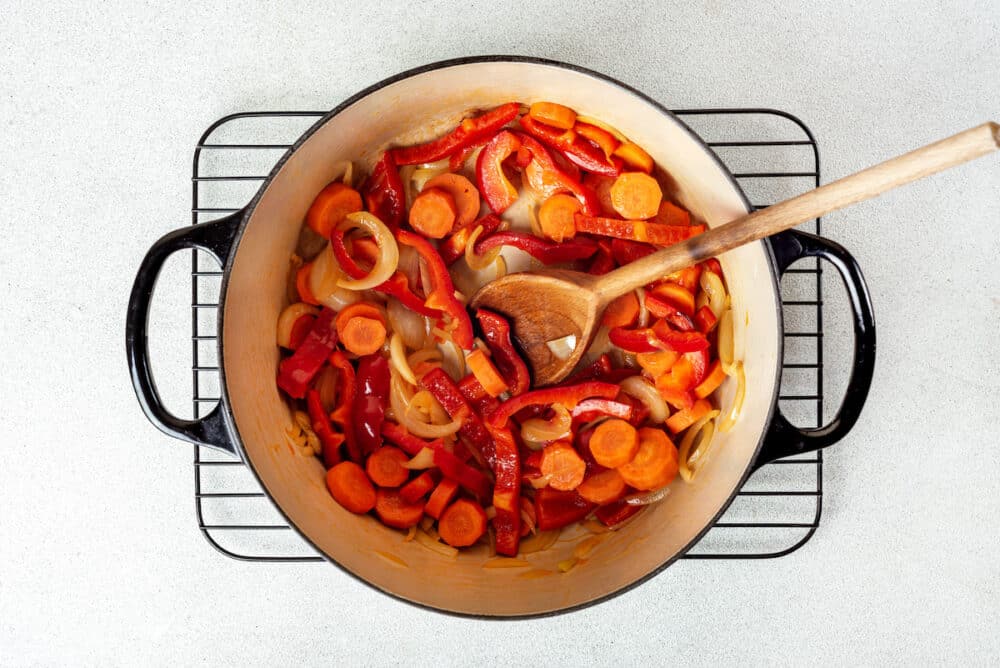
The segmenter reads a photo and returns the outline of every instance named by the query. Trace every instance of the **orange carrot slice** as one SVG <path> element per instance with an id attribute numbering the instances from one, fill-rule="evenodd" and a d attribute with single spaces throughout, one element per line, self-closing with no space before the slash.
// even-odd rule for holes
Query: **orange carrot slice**
<path id="1" fill-rule="evenodd" d="M 445 173 L 432 178 L 425 184 L 424 189 L 433 188 L 438 188 L 445 191 L 451 195 L 456 205 L 457 213 L 454 227 L 460 228 L 472 223 L 477 219 L 481 208 L 480 195 L 476 188 L 469 179 L 459 174 L 451 173 Z"/>
<path id="2" fill-rule="evenodd" d="M 625 420 L 615 418 L 602 422 L 595 430 L 589 442 L 591 453 L 597 463 L 608 468 L 615 468 L 627 464 L 635 455 L 639 447 L 638 436 L 635 428 Z"/>
<path id="3" fill-rule="evenodd" d="M 539 122 L 561 129 L 572 129 L 576 120 L 576 113 L 568 107 L 555 103 L 542 101 L 534 103 L 530 107 L 528 115 L 533 119 Z"/>
<path id="4" fill-rule="evenodd" d="M 558 242 L 572 238 L 576 235 L 575 214 L 583 208 L 578 198 L 563 193 L 553 195 L 544 201 L 538 212 L 538 220 L 542 233 L 551 240 Z"/>
<path id="5" fill-rule="evenodd" d="M 473 545 L 486 532 L 487 518 L 483 509 L 479 504 L 467 499 L 459 499 L 446 509 L 440 517 L 438 525 L 438 533 L 444 542 L 454 547 L 465 547 Z"/>
<path id="6" fill-rule="evenodd" d="M 626 141 L 619 146 L 614 152 L 614 155 L 620 157 L 628 166 L 646 173 L 651 173 L 653 168 L 653 160 L 650 155 L 635 143 Z"/>
<path id="7" fill-rule="evenodd" d="M 355 190 L 340 182 L 334 182 L 327 185 L 317 196 L 311 205 L 306 215 L 306 223 L 314 231 L 327 239 L 331 232 L 348 214 L 361 211 L 363 207 L 361 195 Z"/>
<path id="8" fill-rule="evenodd" d="M 406 483 L 410 471 L 403 465 L 409 461 L 409 456 L 397 447 L 388 445 L 383 445 L 376 449 L 368 458 L 365 469 L 371 481 L 380 487 L 398 487 Z"/>
<path id="9" fill-rule="evenodd" d="M 638 299 L 634 291 L 619 297 L 612 301 L 606 309 L 602 317 L 602 325 L 612 328 L 617 327 L 631 327 L 636 321 L 640 311 Z"/>
<path id="10" fill-rule="evenodd" d="M 726 373 L 722 368 L 720 360 L 716 359 L 711 365 L 705 378 L 694 390 L 695 396 L 700 399 L 705 399 L 721 386 L 726 377 Z"/>
<path id="11" fill-rule="evenodd" d="M 625 172 L 617 177 L 610 190 L 611 201 L 614 208 L 624 219 L 648 219 L 653 217 L 658 213 L 662 198 L 662 192 L 659 184 L 653 177 L 641 172 Z"/>
<path id="12" fill-rule="evenodd" d="M 610 503 L 623 495 L 626 489 L 626 481 L 616 469 L 609 469 L 590 476 L 575 490 L 586 500 L 599 505 Z"/>
<path id="13" fill-rule="evenodd" d="M 490 396 L 495 398 L 508 389 L 508 386 L 494 365 L 481 349 L 477 348 L 467 356 L 466 361 L 470 369 L 483 388 Z"/>
<path id="14" fill-rule="evenodd" d="M 458 211 L 455 200 L 452 195 L 440 188 L 425 188 L 414 200 L 409 213 L 409 221 L 413 229 L 426 237 L 438 239 L 443 238 L 451 232 L 456 222 Z"/>
<path id="15" fill-rule="evenodd" d="M 543 448 L 540 464 L 540 470 L 543 476 L 547 476 L 549 480 L 549 486 L 556 490 L 565 491 L 575 490 L 583 481 L 586 471 L 586 463 L 569 443 L 564 441 L 557 441 Z"/>
<path id="16" fill-rule="evenodd" d="M 427 502 L 425 509 L 426 515 L 438 520 L 445 509 L 459 491 L 459 483 L 447 478 L 440 482 L 431 494 Z"/>
<path id="17" fill-rule="evenodd" d="M 709 413 L 712 409 L 711 404 L 705 399 L 698 399 L 690 408 L 686 408 L 679 411 L 666 420 L 665 424 L 669 428 L 671 432 L 675 434 L 682 431 L 696 422 Z"/>
<path id="18" fill-rule="evenodd" d="M 360 466 L 353 462 L 343 461 L 326 472 L 326 486 L 335 500 L 346 509 L 354 513 L 363 514 L 373 509 L 376 504 L 376 493 L 371 481 Z"/>
<path id="19" fill-rule="evenodd" d="M 644 491 L 658 489 L 670 483 L 678 473 L 679 465 L 677 449 L 662 429 L 652 428 L 639 429 L 639 448 L 634 458 L 627 464 L 617 469 L 626 483 L 638 490 Z"/>
<path id="20" fill-rule="evenodd" d="M 391 527 L 406 529 L 419 523 L 424 513 L 424 503 L 420 501 L 409 503 L 403 500 L 398 490 L 381 488 L 376 491 L 376 498 L 374 508 L 376 513 L 384 524 Z"/>

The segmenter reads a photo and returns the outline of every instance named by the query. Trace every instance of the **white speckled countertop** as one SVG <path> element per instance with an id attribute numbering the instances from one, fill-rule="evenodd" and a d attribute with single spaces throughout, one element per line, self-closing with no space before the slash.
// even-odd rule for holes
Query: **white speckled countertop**
<path id="1" fill-rule="evenodd" d="M 191 448 L 158 433 L 139 412 L 125 368 L 124 307 L 138 261 L 156 237 L 188 222 L 191 148 L 206 125 L 227 112 L 255 109 L 326 108 L 387 75 L 448 56 L 515 52 L 563 60 L 608 73 L 672 107 L 767 106 L 788 110 L 808 122 L 820 141 L 825 181 L 990 118 L 1000 121 L 1000 12 L 995 2 L 838 3 L 709 2 L 604 4 L 583 10 L 571 2 L 536 2 L 519 8 L 495 2 L 334 3 L 183 3 L 8 4 L 0 21 L 0 295 L 7 314 L 0 322 L 4 367 L 0 380 L 0 665 L 284 664 L 369 665 L 522 663 L 644 665 L 678 662 L 770 665 L 978 663 L 1000 662 L 1000 365 L 995 349 L 1000 321 L 1000 157 L 985 159 L 827 218 L 826 231 L 850 249 L 865 271 L 877 310 L 879 346 L 875 380 L 862 421 L 826 458 L 823 524 L 805 548 L 777 561 L 681 562 L 636 590 L 597 607 L 550 619 L 496 623 L 445 617 L 398 603 L 323 565 L 259 565 L 234 562 L 214 552 L 196 530 L 191 507 Z M 167 321 L 157 369 L 165 384 L 188 382 L 186 258 L 174 261 L 159 293 Z"/>

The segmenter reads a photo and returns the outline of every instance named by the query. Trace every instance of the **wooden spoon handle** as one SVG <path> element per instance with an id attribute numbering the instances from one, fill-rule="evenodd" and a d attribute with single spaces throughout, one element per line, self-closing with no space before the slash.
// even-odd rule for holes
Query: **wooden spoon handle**
<path id="1" fill-rule="evenodd" d="M 659 251 L 611 272 L 594 282 L 593 287 L 603 303 L 653 281 L 665 275 L 743 245 L 777 233 L 851 204 L 874 197 L 889 190 L 987 154 L 1000 148 L 1000 125 L 988 122 L 981 125 L 923 147 L 712 229 L 702 234 Z"/>

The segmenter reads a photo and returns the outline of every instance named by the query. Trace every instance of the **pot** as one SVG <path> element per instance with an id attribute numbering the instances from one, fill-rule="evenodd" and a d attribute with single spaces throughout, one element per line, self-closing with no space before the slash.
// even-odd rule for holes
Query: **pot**
<path id="1" fill-rule="evenodd" d="M 554 100 L 613 125 L 649 151 L 675 180 L 673 196 L 711 227 L 748 213 L 749 203 L 727 168 L 692 131 L 656 101 L 604 75 L 556 62 L 516 57 L 483 57 L 446 61 L 398 74 L 351 97 L 312 126 L 281 159 L 246 209 L 223 219 L 171 232 L 154 244 L 140 266 L 128 309 L 126 347 L 134 386 L 144 414 L 162 431 L 185 441 L 221 449 L 243 460 L 289 523 L 329 561 L 380 590 L 410 602 L 453 613 L 490 616 L 529 616 L 563 611 L 603 600 L 643 582 L 679 558 L 715 523 L 752 471 L 771 460 L 828 446 L 845 436 L 858 418 L 872 380 L 875 346 L 874 320 L 868 293 L 858 266 L 842 247 L 819 237 L 795 231 L 731 251 L 720 258 L 730 286 L 736 325 L 736 355 L 744 361 L 747 385 L 746 400 L 734 430 L 717 436 L 713 456 L 692 484 L 675 483 L 669 496 L 599 543 L 583 563 L 566 574 L 542 574 L 573 553 L 572 540 L 531 556 L 536 577 L 526 577 L 524 568 L 484 568 L 484 553 L 461 554 L 453 561 L 401 536 L 372 518 L 352 515 L 333 500 L 324 486 L 324 469 L 319 459 L 289 453 L 283 431 L 293 420 L 274 383 L 280 354 L 275 342 L 275 323 L 285 303 L 286 272 L 304 215 L 316 194 L 331 180 L 337 161 L 372 161 L 389 144 L 412 144 L 449 129 L 469 111 L 511 101 Z M 783 339 L 779 278 L 788 265 L 805 256 L 819 256 L 831 262 L 845 281 L 854 315 L 855 359 L 846 397 L 835 418 L 821 429 L 798 429 L 777 410 Z M 151 293 L 160 268 L 170 254 L 182 248 L 201 248 L 217 256 L 224 269 L 218 316 L 221 404 L 201 420 L 182 420 L 168 413 L 159 399 L 150 371 L 146 326 Z M 733 400 L 733 383 L 723 388 L 723 410 Z"/>

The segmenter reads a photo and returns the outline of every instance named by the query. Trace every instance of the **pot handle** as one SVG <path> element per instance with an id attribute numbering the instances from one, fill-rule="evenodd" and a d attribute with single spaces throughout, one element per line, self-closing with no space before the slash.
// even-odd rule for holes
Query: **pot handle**
<path id="1" fill-rule="evenodd" d="M 143 260 L 137 273 L 129 301 L 126 322 L 126 350 L 132 382 L 140 405 L 147 418 L 161 431 L 173 437 L 199 445 L 209 446 L 237 456 L 238 452 L 225 424 L 221 402 L 206 416 L 192 420 L 184 420 L 173 415 L 163 406 L 154 382 L 150 364 L 147 335 L 148 316 L 153 289 L 163 264 L 170 255 L 179 250 L 193 248 L 209 252 L 225 266 L 233 247 L 238 227 L 243 215 L 242 210 L 221 219 L 176 230 L 160 238 L 150 249 Z"/>
<path id="2" fill-rule="evenodd" d="M 845 248 L 823 237 L 791 229 L 772 238 L 772 244 L 779 272 L 783 274 L 793 262 L 804 257 L 818 257 L 832 264 L 842 276 L 852 309 L 855 339 L 853 368 L 843 401 L 835 416 L 827 425 L 816 428 L 800 428 L 793 425 L 783 416 L 778 406 L 754 466 L 755 470 L 773 460 L 823 448 L 836 443 L 852 429 L 859 417 L 869 391 L 874 371 L 876 344 L 875 323 L 870 294 L 858 264 Z"/>

